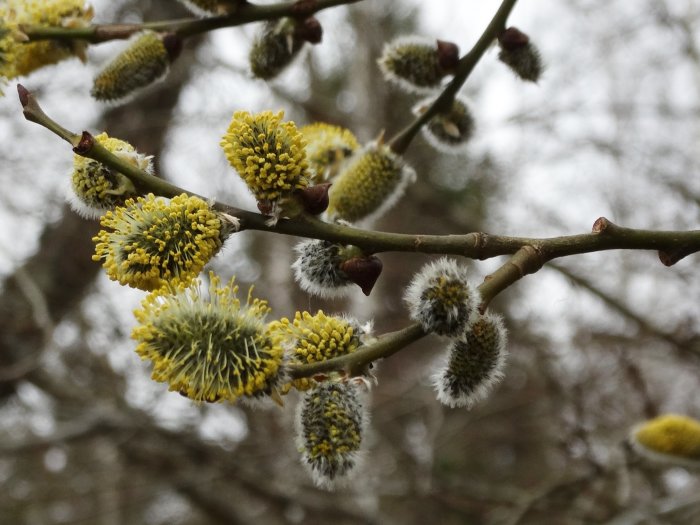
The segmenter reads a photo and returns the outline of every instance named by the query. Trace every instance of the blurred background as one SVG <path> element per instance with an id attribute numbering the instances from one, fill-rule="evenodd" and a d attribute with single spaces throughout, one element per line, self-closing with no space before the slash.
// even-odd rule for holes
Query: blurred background
<path id="1" fill-rule="evenodd" d="M 353 487 L 332 494 L 315 489 L 300 464 L 293 440 L 294 397 L 284 410 L 259 411 L 223 404 L 198 406 L 150 380 L 150 367 L 134 353 L 132 312 L 145 294 L 110 282 L 91 259 L 97 223 L 71 213 L 64 200 L 73 154 L 56 136 L 24 120 L 12 84 L 0 100 L 0 287 L 0 524 L 180 525 L 262 523 L 612 524 L 700 524 L 699 474 L 682 468 L 656 468 L 638 460 L 623 444 L 632 424 L 666 411 L 700 417 L 700 284 L 694 255 L 667 269 L 652 252 L 605 252 L 557 260 L 504 292 L 491 306 L 507 320 L 510 353 L 505 378 L 486 401 L 469 411 L 446 409 L 436 401 L 428 376 L 446 341 L 431 336 L 381 363 L 372 401 L 367 464 Z M 588 232 L 599 215 L 630 228 L 697 229 L 700 202 L 700 4 L 690 0 L 542 0 L 517 4 L 509 22 L 530 35 L 548 66 L 538 85 L 523 84 L 498 60 L 496 47 L 486 53 L 465 87 L 478 127 L 466 156 L 446 157 L 417 137 L 406 155 L 419 177 L 400 204 L 376 226 L 385 231 L 442 234 L 484 231 L 496 234 L 543 237 Z M 95 70 L 125 46 L 121 41 L 91 47 L 87 66 L 70 60 L 21 80 L 39 99 L 46 112 L 72 131 L 107 132 L 156 157 L 159 174 L 189 189 L 250 210 L 256 206 L 217 145 L 235 110 L 283 109 L 298 125 L 319 121 L 347 126 L 363 141 L 397 132 L 412 119 L 411 107 L 418 101 L 385 84 L 375 63 L 384 43 L 396 35 L 414 33 L 456 42 L 465 53 L 481 34 L 500 2 L 444 0 L 437 2 L 369 0 L 320 12 L 325 39 L 270 84 L 250 78 L 246 55 L 258 25 L 220 30 L 187 42 L 168 79 L 125 106 L 110 109 L 88 96 Z M 323 301 L 303 294 L 291 278 L 294 238 L 248 231 L 231 238 L 211 266 L 226 277 L 236 274 L 244 289 L 254 282 L 256 295 L 270 299 L 275 317 L 292 316 L 296 310 L 349 311 L 361 320 L 374 319 L 377 334 L 397 329 L 409 322 L 400 296 L 412 276 L 431 256 L 383 253 L 384 271 L 369 299 L 358 289 L 349 301 Z M 97 22 L 156 20 L 188 16 L 174 0 L 94 1 Z M 469 263 L 475 284 L 502 263 L 501 259 Z"/>

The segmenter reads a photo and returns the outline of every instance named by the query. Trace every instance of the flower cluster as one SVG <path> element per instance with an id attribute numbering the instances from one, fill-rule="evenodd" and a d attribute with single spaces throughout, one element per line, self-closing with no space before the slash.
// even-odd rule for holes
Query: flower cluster
<path id="1" fill-rule="evenodd" d="M 686 416 L 673 414 L 666 414 L 635 426 L 630 435 L 630 441 L 636 451 L 645 457 L 667 464 L 675 464 L 700 468 L 700 421 Z"/>
<path id="2" fill-rule="evenodd" d="M 536 47 L 531 43 L 529 37 L 524 33 L 513 27 L 510 27 L 501 33 L 498 38 L 500 49 L 498 58 L 512 70 L 514 74 L 524 81 L 537 82 L 541 76 L 543 69 L 544 69 L 540 53 Z"/>
<path id="3" fill-rule="evenodd" d="M 339 268 L 344 259 L 342 254 L 343 246 L 326 241 L 314 239 L 306 239 L 298 244 L 295 249 L 298 255 L 292 267 L 295 273 L 295 278 L 303 290 L 313 295 L 326 298 L 333 298 L 347 296 L 352 289 L 353 281 Z"/>
<path id="4" fill-rule="evenodd" d="M 493 385 L 502 379 L 506 355 L 506 333 L 501 318 L 495 314 L 485 313 L 472 322 L 462 336 L 452 340 L 448 348 L 446 361 L 434 375 L 434 383 L 439 400 L 447 406 L 471 408 L 474 404 L 487 396 Z"/>
<path id="5" fill-rule="evenodd" d="M 468 281 L 466 268 L 457 264 L 454 260 L 442 258 L 425 266 L 414 278 L 405 293 L 405 300 L 409 308 L 411 318 L 420 323 L 425 331 L 456 337 L 463 333 L 477 310 L 479 300 L 478 293 Z"/>
<path id="6" fill-rule="evenodd" d="M 474 134 L 475 122 L 466 100 L 461 97 L 456 97 L 448 111 L 439 113 L 430 119 L 422 129 L 422 133 L 428 143 L 442 152 L 450 154 L 456 154 L 464 152 L 464 147 Z M 431 98 L 423 101 L 414 107 L 414 113 L 418 115 L 424 113 L 435 100 Z"/>
<path id="7" fill-rule="evenodd" d="M 370 326 L 361 326 L 359 322 L 352 318 L 326 315 L 320 309 L 314 316 L 307 312 L 296 312 L 293 322 L 286 318 L 271 324 L 271 329 L 281 334 L 290 347 L 289 354 L 291 363 L 305 364 L 323 361 L 355 352 L 362 344 L 363 338 L 369 334 Z M 315 384 L 314 380 L 310 378 L 303 378 L 293 381 L 293 386 L 299 390 L 305 391 Z"/>
<path id="8" fill-rule="evenodd" d="M 376 142 L 366 146 L 351 157 L 342 172 L 338 175 L 330 189 L 329 196 L 328 217 L 334 220 L 339 219 L 353 223 L 359 222 L 368 224 L 380 217 L 394 205 L 403 194 L 407 186 L 415 180 L 415 172 L 403 159 L 393 152 L 389 146 Z"/>
<path id="9" fill-rule="evenodd" d="M 114 102 L 129 100 L 140 90 L 164 78 L 168 72 L 170 64 L 179 53 L 181 45 L 179 38 L 171 34 L 165 35 L 146 30 L 133 36 L 128 47 L 118 55 L 98 73 L 94 80 L 91 94 L 97 100 Z"/>
<path id="10" fill-rule="evenodd" d="M 249 62 L 252 73 L 255 77 L 267 80 L 274 78 L 291 63 L 304 46 L 305 42 L 295 34 L 295 20 L 288 18 L 270 21 L 264 25 L 262 30 L 255 39 L 249 53 Z"/>
<path id="11" fill-rule="evenodd" d="M 68 199 L 73 209 L 78 213 L 87 218 L 98 218 L 106 212 L 124 204 L 126 200 L 136 196 L 136 190 L 130 179 L 124 175 L 93 159 L 75 154 L 70 189 Z M 137 152 L 133 146 L 119 139 L 109 137 L 105 132 L 94 137 L 97 142 L 118 157 L 149 173 L 153 172 L 152 157 L 143 155 Z"/>
<path id="12" fill-rule="evenodd" d="M 457 46 L 447 42 L 431 40 L 417 36 L 404 36 L 386 44 L 378 63 L 385 79 L 395 84 L 409 93 L 431 93 L 440 87 L 442 79 L 453 71 L 458 64 L 459 54 Z"/>
<path id="13" fill-rule="evenodd" d="M 425 331 L 447 336 L 451 339 L 433 378 L 438 400 L 451 407 L 470 407 L 487 395 L 493 385 L 502 378 L 506 355 L 506 330 L 500 317 L 489 312 L 482 314 L 478 313 L 479 293 L 468 281 L 466 268 L 460 266 L 453 260 L 442 258 L 425 266 L 413 279 L 404 296 L 412 319 L 418 322 Z"/>
<path id="14" fill-rule="evenodd" d="M 125 285 L 148 291 L 157 289 L 167 284 L 174 287 L 191 282 L 222 245 L 229 232 L 222 217 L 201 199 L 183 194 L 175 197 L 170 201 L 150 195 L 127 200 L 124 206 L 108 212 L 101 219 L 102 230 L 93 239 L 96 244 L 96 252 L 92 259 L 102 261 L 109 277 Z"/>
<path id="15" fill-rule="evenodd" d="M 333 180 L 339 173 L 346 159 L 360 148 L 358 141 L 351 131 L 341 127 L 322 123 L 315 123 L 299 128 L 307 143 L 306 150 L 310 169 L 314 183 L 319 183 Z"/>
<path id="16" fill-rule="evenodd" d="M 297 441 L 303 465 L 307 468 L 318 487 L 331 488 L 341 481 L 348 480 L 357 467 L 361 457 L 360 453 L 367 422 L 367 410 L 361 398 L 361 386 L 351 382 L 328 380 L 306 392 L 298 408 L 296 421 L 297 431 Z"/>
<path id="17" fill-rule="evenodd" d="M 264 320 L 269 310 L 266 302 L 249 296 L 246 304 L 242 304 L 237 296 L 238 290 L 233 278 L 223 286 L 215 274 L 210 274 L 209 296 L 204 298 L 198 281 L 189 286 L 155 292 L 144 298 L 141 309 L 134 312 L 139 325 L 132 331 L 132 338 L 139 342 L 135 352 L 153 363 L 153 380 L 168 383 L 170 389 L 197 401 L 215 402 L 224 400 L 233 401 L 243 397 L 252 398 L 274 395 L 274 389 L 281 382 L 284 354 L 280 337 L 269 330 Z"/>
<path id="18" fill-rule="evenodd" d="M 279 204 L 283 198 L 289 197 L 295 190 L 306 188 L 308 184 L 307 172 L 308 166 L 305 149 L 305 141 L 293 122 L 283 122 L 284 112 L 274 113 L 270 111 L 254 114 L 239 110 L 234 115 L 227 132 L 222 139 L 221 145 L 230 164 L 241 176 L 259 203 L 275 206 Z"/>
<path id="19" fill-rule="evenodd" d="M 26 37 L 21 30 L 20 25 L 40 25 L 60 27 L 83 27 L 88 25 L 93 16 L 92 8 L 86 6 L 84 0 L 7 0 L 0 5 L 0 80 L 7 80 L 28 74 L 42 67 L 53 64 L 74 56 L 84 59 L 87 42 L 78 40 L 65 41 L 45 40 L 25 43 Z"/>

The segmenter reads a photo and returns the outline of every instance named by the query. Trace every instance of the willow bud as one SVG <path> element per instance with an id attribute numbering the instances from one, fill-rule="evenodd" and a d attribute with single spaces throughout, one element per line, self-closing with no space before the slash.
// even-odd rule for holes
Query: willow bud
<path id="1" fill-rule="evenodd" d="M 418 36 L 403 36 L 385 45 L 381 56 L 378 61 L 379 66 L 386 80 L 393 83 L 409 93 L 432 93 L 439 87 L 443 78 L 453 72 L 459 61 L 459 49 L 454 43 L 437 40 L 437 41 Z"/>
<path id="2" fill-rule="evenodd" d="M 296 420 L 297 442 L 303 464 L 310 473 L 315 484 L 321 488 L 332 489 L 337 483 L 349 480 L 356 471 L 361 457 L 360 453 L 368 420 L 367 409 L 361 398 L 360 386 L 350 382 L 326 381 L 306 392 L 299 406 Z"/>
<path id="3" fill-rule="evenodd" d="M 448 348 L 446 361 L 435 374 L 433 378 L 438 400 L 450 407 L 464 407 L 471 408 L 474 404 L 487 396 L 494 384 L 502 379 L 506 355 L 506 331 L 500 317 L 487 312 L 474 321 L 462 336 L 452 341 Z"/>
<path id="4" fill-rule="evenodd" d="M 541 56 L 538 50 L 530 41 L 529 37 L 516 28 L 512 27 L 507 29 L 499 35 L 498 40 L 501 50 L 499 54 L 499 59 L 504 63 L 520 78 L 525 81 L 537 82 L 541 76 L 543 69 L 543 65 Z"/>
<path id="5" fill-rule="evenodd" d="M 407 186 L 415 180 L 415 171 L 399 156 L 387 146 L 378 142 L 373 142 L 361 149 L 352 157 L 330 188 L 328 214 L 331 220 L 339 219 L 353 223 L 370 224 L 391 208 L 402 196 Z"/>
<path id="6" fill-rule="evenodd" d="M 450 154 L 461 154 L 466 152 L 465 147 L 473 135 L 475 122 L 467 103 L 462 97 L 456 97 L 449 110 L 435 115 L 422 129 L 423 135 L 427 142 L 440 151 Z M 434 101 L 433 97 L 421 102 L 414 107 L 414 114 L 419 115 L 423 114 Z"/>
<path id="7" fill-rule="evenodd" d="M 118 102 L 124 102 L 136 95 L 138 91 L 164 78 L 169 70 L 169 66 L 179 54 L 182 44 L 180 37 L 174 34 L 162 34 L 148 30 L 137 34 L 132 38 L 129 46 L 112 61 L 95 77 L 91 93 L 94 98 L 101 101 Z"/>
<path id="8" fill-rule="evenodd" d="M 249 61 L 252 73 L 255 77 L 267 80 L 274 78 L 286 68 L 300 52 L 306 42 L 315 44 L 320 42 L 322 37 L 322 29 L 317 19 L 310 17 L 300 21 L 294 18 L 284 18 L 267 22 L 260 33 L 255 39 L 249 53 Z"/>
<path id="9" fill-rule="evenodd" d="M 124 204 L 126 200 L 137 196 L 136 190 L 130 179 L 124 175 L 95 160 L 75 154 L 70 189 L 67 196 L 72 208 L 81 215 L 87 218 L 98 218 L 106 212 Z M 93 138 L 100 144 L 116 156 L 149 173 L 153 172 L 152 157 L 140 154 L 128 143 L 119 139 L 109 137 L 105 132 Z"/>
<path id="10" fill-rule="evenodd" d="M 634 426 L 630 436 L 630 442 L 635 450 L 644 457 L 663 464 L 700 468 L 700 421 L 686 416 L 673 414 L 666 414 Z"/>

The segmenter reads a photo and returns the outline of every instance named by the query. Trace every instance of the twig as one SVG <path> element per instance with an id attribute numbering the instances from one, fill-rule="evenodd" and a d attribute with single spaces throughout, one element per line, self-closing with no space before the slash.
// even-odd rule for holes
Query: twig
<path id="1" fill-rule="evenodd" d="M 456 95 L 467 79 L 478 62 L 492 43 L 505 28 L 507 19 L 517 0 L 503 0 L 501 5 L 479 39 L 469 52 L 460 59 L 454 76 L 452 80 L 424 113 L 419 116 L 409 125 L 388 141 L 389 146 L 397 153 L 404 153 L 421 128 L 433 117 L 451 106 Z"/>
<path id="2" fill-rule="evenodd" d="M 244 3 L 237 6 L 234 11 L 225 15 L 202 18 L 191 18 L 168 21 L 149 22 L 138 24 L 95 24 L 82 28 L 70 28 L 35 25 L 22 25 L 21 30 L 28 37 L 28 41 L 47 40 L 83 40 L 92 43 L 100 43 L 117 39 L 125 39 L 138 32 L 147 29 L 162 32 L 175 33 L 184 38 L 223 28 L 237 26 L 257 21 L 270 20 L 288 16 L 307 17 L 321 10 L 341 5 L 356 3 L 362 0 L 306 0 L 297 2 L 283 2 L 267 5 L 259 5 Z"/>
<path id="3" fill-rule="evenodd" d="M 657 250 L 660 254 L 681 252 L 688 255 L 700 251 L 700 230 L 686 231 L 657 231 L 626 228 L 616 225 L 603 217 L 596 220 L 591 233 L 547 238 L 532 238 L 501 236 L 478 232 L 459 235 L 436 235 L 402 234 L 364 230 L 344 225 L 323 222 L 315 217 L 303 215 L 295 218 L 279 220 L 276 224 L 270 224 L 267 216 L 244 210 L 222 203 L 215 203 L 214 208 L 238 219 L 240 223 L 238 230 L 257 230 L 325 240 L 336 243 L 357 246 L 368 254 L 391 251 L 458 255 L 481 260 L 503 255 L 512 255 L 508 262 L 488 277 L 479 288 L 482 298 L 481 311 L 485 310 L 492 299 L 502 291 L 526 275 L 537 271 L 551 259 L 590 252 L 619 249 Z M 100 144 L 86 131 L 80 136 L 65 129 L 45 114 L 32 94 L 20 84 L 18 90 L 25 118 L 45 127 L 73 145 L 73 152 L 98 161 L 128 176 L 139 190 L 169 197 L 184 193 L 206 199 L 148 173 L 117 157 Z M 669 264 L 662 256 L 662 263 Z"/>

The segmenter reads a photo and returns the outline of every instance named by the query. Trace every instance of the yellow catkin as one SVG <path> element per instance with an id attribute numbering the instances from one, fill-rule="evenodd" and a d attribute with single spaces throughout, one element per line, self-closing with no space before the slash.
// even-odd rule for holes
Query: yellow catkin
<path id="1" fill-rule="evenodd" d="M 130 45 L 101 70 L 94 80 L 91 94 L 95 99 L 105 101 L 114 101 L 126 99 L 140 89 L 150 85 L 163 77 L 169 69 L 170 59 L 168 52 L 160 35 L 152 31 L 145 31 L 135 36 Z"/>
<path id="2" fill-rule="evenodd" d="M 337 126 L 321 123 L 315 123 L 299 128 L 307 143 L 306 150 L 310 168 L 315 183 L 333 180 L 339 172 L 344 161 L 360 148 L 359 144 L 355 136 L 347 129 Z"/>
<path id="3" fill-rule="evenodd" d="M 73 56 L 84 57 L 87 42 L 76 40 L 66 41 L 46 40 L 24 43 L 20 28 L 21 24 L 60 27 L 83 27 L 88 25 L 93 15 L 92 9 L 86 6 L 84 0 L 8 0 L 0 6 L 0 79 L 6 80 L 26 75 L 42 67 L 53 64 Z"/>
<path id="4" fill-rule="evenodd" d="M 130 199 L 124 205 L 106 213 L 100 222 L 103 229 L 92 239 L 96 244 L 96 252 L 92 260 L 102 261 L 108 276 L 122 284 L 148 291 L 157 289 L 165 285 L 176 286 L 189 283 L 199 274 L 204 266 L 222 245 L 225 236 L 219 215 L 202 199 L 182 194 L 168 201 L 150 194 L 136 200 Z"/>
<path id="5" fill-rule="evenodd" d="M 681 458 L 700 461 L 700 421 L 681 415 L 667 414 L 648 421 L 637 427 L 633 434 L 634 440 L 643 447 L 653 452 L 674 456 Z"/>
<path id="6" fill-rule="evenodd" d="M 377 218 L 394 205 L 403 193 L 407 185 L 415 179 L 415 172 L 405 164 L 402 159 L 392 152 L 388 146 L 376 144 L 370 144 L 351 158 L 343 171 L 336 179 L 330 189 L 329 196 L 330 201 L 327 211 L 329 217 L 341 219 L 351 222 L 370 221 Z"/>
<path id="7" fill-rule="evenodd" d="M 208 294 L 201 293 L 201 283 L 197 281 L 189 286 L 155 292 L 145 298 L 140 309 L 134 312 L 139 325 L 132 331 L 132 338 L 139 342 L 135 352 L 143 359 L 153 363 L 152 379 L 169 384 L 169 389 L 199 402 L 235 401 L 241 397 L 258 398 L 272 394 L 279 380 L 284 356 L 280 335 L 269 332 L 264 320 L 270 310 L 266 301 L 252 297 L 249 292 L 247 304 L 242 304 L 238 297 L 238 288 L 233 278 L 223 285 L 217 276 L 211 273 Z"/>
<path id="8" fill-rule="evenodd" d="M 305 141 L 293 122 L 283 122 L 284 113 L 267 111 L 255 114 L 243 111 L 235 112 L 228 130 L 222 139 L 221 145 L 230 164 L 238 173 L 259 202 L 275 202 L 297 190 L 308 186 L 307 172 L 308 166 L 305 150 Z"/>
<path id="9" fill-rule="evenodd" d="M 98 217 L 107 211 L 125 203 L 126 199 L 136 197 L 136 190 L 129 178 L 122 174 L 93 159 L 75 154 L 71 176 L 71 185 L 72 195 L 70 199 L 72 207 L 81 215 L 92 218 Z M 95 137 L 96 141 L 118 157 L 149 173 L 153 171 L 151 157 L 140 154 L 128 143 L 119 139 L 110 137 L 104 132 Z"/>
<path id="10" fill-rule="evenodd" d="M 291 363 L 305 364 L 323 361 L 355 352 L 361 344 L 359 324 L 355 321 L 341 317 L 333 316 L 328 316 L 320 310 L 314 315 L 306 312 L 296 312 L 295 317 L 292 321 L 286 318 L 271 323 L 270 330 L 280 334 L 286 340 L 290 348 L 289 354 Z M 316 383 L 311 378 L 303 378 L 293 381 L 293 386 L 299 390 L 307 390 Z"/>

